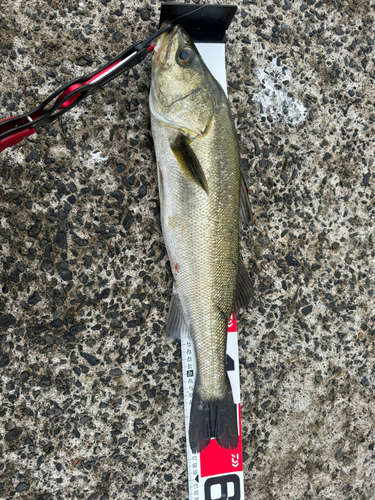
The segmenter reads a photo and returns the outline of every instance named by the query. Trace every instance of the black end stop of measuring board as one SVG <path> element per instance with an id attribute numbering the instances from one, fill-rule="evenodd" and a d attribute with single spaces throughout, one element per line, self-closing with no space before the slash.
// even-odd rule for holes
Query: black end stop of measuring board
<path id="1" fill-rule="evenodd" d="M 237 9 L 236 5 L 205 5 L 200 8 L 195 4 L 189 5 L 190 4 L 162 3 L 161 10 L 159 28 L 165 20 L 174 24 L 174 20 L 186 31 L 195 43 L 224 43 L 226 40 L 226 32 L 232 20 Z"/>

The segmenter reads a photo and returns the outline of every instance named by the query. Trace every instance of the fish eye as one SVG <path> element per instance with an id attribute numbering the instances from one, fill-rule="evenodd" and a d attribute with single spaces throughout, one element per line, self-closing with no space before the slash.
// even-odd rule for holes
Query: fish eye
<path id="1" fill-rule="evenodd" d="M 192 62 L 194 58 L 194 53 L 191 47 L 185 47 L 179 51 L 176 58 L 179 65 L 184 66 L 190 65 Z"/>

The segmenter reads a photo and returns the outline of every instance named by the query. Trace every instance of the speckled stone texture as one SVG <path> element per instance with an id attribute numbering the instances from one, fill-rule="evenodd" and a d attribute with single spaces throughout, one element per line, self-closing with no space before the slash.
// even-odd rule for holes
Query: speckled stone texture
<path id="1" fill-rule="evenodd" d="M 230 101 L 240 140 L 242 158 L 256 223 L 243 231 L 241 242 L 246 265 L 256 284 L 256 299 L 239 317 L 246 498 L 259 500 L 312 499 L 375 499 L 374 371 L 375 318 L 374 301 L 374 174 L 375 3 L 361 0 L 242 1 L 227 36 L 227 69 Z M 0 359 L 0 498 L 51 499 L 187 499 L 187 484 L 180 349 L 178 342 L 166 343 L 163 330 L 173 282 L 160 227 L 155 161 L 149 123 L 148 98 L 150 69 L 148 61 L 114 81 L 57 122 L 0 156 Z M 144 38 L 157 27 L 160 6 L 157 2 L 3 0 L 0 10 L 0 117 L 29 111 L 65 81 L 89 73 L 136 41 Z M 291 71 L 291 79 L 276 83 L 306 107 L 306 117 L 296 126 L 288 125 L 287 117 L 266 116 L 253 96 L 261 91 L 256 68 L 265 68 L 275 57 Z"/>

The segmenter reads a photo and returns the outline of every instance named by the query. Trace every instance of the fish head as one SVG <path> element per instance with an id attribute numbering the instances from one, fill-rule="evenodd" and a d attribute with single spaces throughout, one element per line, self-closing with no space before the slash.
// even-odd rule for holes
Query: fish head
<path id="1" fill-rule="evenodd" d="M 215 91 L 217 84 L 205 64 L 202 58 L 190 37 L 178 24 L 169 32 L 163 34 L 158 41 L 155 50 L 152 67 L 152 81 L 150 95 L 150 109 L 152 114 L 167 125 L 194 137 L 205 133 L 212 119 L 215 105 Z"/>

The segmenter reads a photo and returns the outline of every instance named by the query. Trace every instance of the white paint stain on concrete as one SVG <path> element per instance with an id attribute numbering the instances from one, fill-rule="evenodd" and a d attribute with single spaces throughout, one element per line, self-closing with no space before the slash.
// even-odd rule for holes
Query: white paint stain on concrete
<path id="1" fill-rule="evenodd" d="M 103 151 L 97 150 L 94 151 L 89 153 L 94 160 L 102 162 L 107 160 L 108 158 L 108 156 L 104 156 L 106 155 L 102 152 Z"/>
<path id="2" fill-rule="evenodd" d="M 306 118 L 307 114 L 306 109 L 301 101 L 291 96 L 284 90 L 286 83 L 291 81 L 292 75 L 290 71 L 284 64 L 277 65 L 277 58 L 274 58 L 269 65 L 264 68 L 259 67 L 254 72 L 262 84 L 261 90 L 253 96 L 253 101 L 260 103 L 260 114 L 266 118 L 271 117 L 273 122 L 279 122 L 284 121 L 290 125 L 295 126 Z"/>

